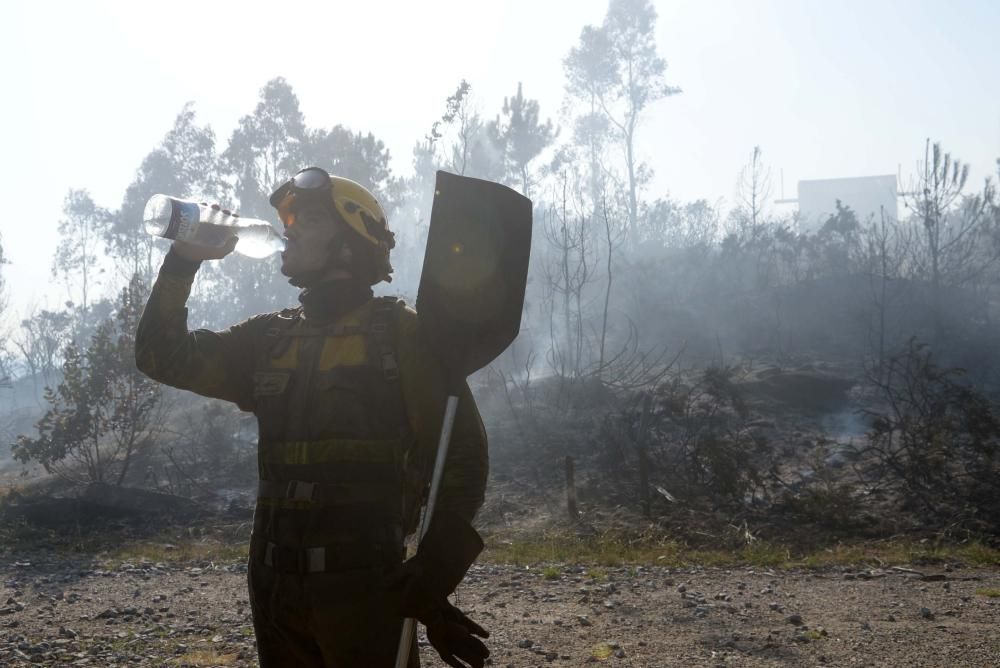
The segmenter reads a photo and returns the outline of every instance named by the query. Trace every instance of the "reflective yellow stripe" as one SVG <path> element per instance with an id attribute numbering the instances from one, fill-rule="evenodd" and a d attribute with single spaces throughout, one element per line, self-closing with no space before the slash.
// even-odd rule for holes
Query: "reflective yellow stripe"
<path id="1" fill-rule="evenodd" d="M 380 464 L 393 464 L 397 451 L 402 443 L 399 439 L 377 440 L 330 439 L 317 441 L 301 441 L 269 443 L 261 443 L 261 460 L 265 463 L 295 465 L 305 465 L 354 462 Z"/>
<path id="2" fill-rule="evenodd" d="M 293 339 L 284 352 L 276 358 L 270 360 L 268 364 L 269 368 L 284 369 L 296 369 L 298 366 L 298 362 L 299 340 Z"/>
<path id="3" fill-rule="evenodd" d="M 367 349 L 365 337 L 360 334 L 340 337 L 329 337 L 325 340 L 319 364 L 319 370 L 326 370 L 341 366 L 356 366 L 365 364 L 367 360 Z"/>

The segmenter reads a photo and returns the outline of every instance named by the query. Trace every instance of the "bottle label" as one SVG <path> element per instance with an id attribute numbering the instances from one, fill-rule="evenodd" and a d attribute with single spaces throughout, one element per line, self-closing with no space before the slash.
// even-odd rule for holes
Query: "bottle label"
<path id="1" fill-rule="evenodd" d="M 168 239 L 177 240 L 175 239 L 184 240 L 190 235 L 193 227 L 197 225 L 199 218 L 199 207 L 197 203 L 181 201 L 176 199 L 171 199 L 171 218 L 167 229 L 163 236 Z"/>
<path id="2" fill-rule="evenodd" d="M 232 237 L 235 231 L 234 227 L 230 225 L 224 225 L 205 223 L 201 223 L 191 232 L 189 241 L 196 244 L 207 247 L 221 247 Z"/>

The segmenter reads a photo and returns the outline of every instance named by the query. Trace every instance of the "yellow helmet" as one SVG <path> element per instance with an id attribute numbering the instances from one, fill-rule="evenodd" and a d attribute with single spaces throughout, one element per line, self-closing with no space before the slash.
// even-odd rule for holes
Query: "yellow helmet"
<path id="1" fill-rule="evenodd" d="M 294 224 L 294 215 L 291 210 L 296 197 L 305 195 L 313 197 L 327 193 L 327 203 L 333 205 L 333 209 L 347 225 L 374 249 L 373 257 L 375 262 L 373 284 L 382 281 L 391 281 L 392 268 L 389 258 L 390 251 L 395 245 L 394 235 L 389 228 L 384 210 L 373 194 L 361 184 L 347 178 L 329 175 L 325 170 L 317 167 L 309 167 L 298 172 L 295 176 L 272 193 L 269 203 L 277 209 L 283 222 L 287 225 Z"/>

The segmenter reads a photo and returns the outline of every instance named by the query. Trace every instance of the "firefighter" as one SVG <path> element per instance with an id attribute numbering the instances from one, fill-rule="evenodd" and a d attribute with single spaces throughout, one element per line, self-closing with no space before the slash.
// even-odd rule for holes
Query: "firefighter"
<path id="1" fill-rule="evenodd" d="M 483 500 L 488 464 L 486 434 L 467 385 L 463 388 L 435 516 L 417 554 L 405 561 L 404 538 L 415 531 L 431 471 L 446 398 L 445 372 L 423 339 L 416 313 L 394 298 L 373 298 L 372 285 L 392 279 L 389 254 L 395 243 L 380 203 L 359 183 L 310 166 L 273 192 L 270 200 L 285 227 L 286 249 L 281 255 L 281 272 L 300 290 L 299 306 L 252 317 L 223 331 L 187 330 L 185 303 L 201 261 L 223 258 L 233 250 L 237 239 L 218 250 L 175 241 L 164 259 L 136 332 L 136 364 L 146 375 L 171 386 L 232 402 L 258 419 L 258 493 L 249 553 L 248 583 L 260 664 L 263 668 L 281 666 L 343 668 L 393 666 L 403 616 L 415 617 L 427 626 L 428 640 L 450 666 L 483 666 L 488 651 L 478 638 L 489 634 L 447 601 L 483 546 L 471 523 Z M 416 651 L 410 651 L 410 667 L 418 664 Z"/>

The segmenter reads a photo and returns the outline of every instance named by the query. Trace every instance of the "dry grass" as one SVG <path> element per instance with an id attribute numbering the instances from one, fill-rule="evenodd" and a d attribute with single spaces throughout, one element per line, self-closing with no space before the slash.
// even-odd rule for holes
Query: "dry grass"
<path id="1" fill-rule="evenodd" d="M 1000 550 L 977 542 L 960 544 L 916 542 L 904 538 L 847 545 L 839 544 L 824 548 L 802 551 L 780 543 L 759 540 L 734 548 L 691 548 L 674 539 L 610 535 L 583 537 L 558 533 L 494 536 L 488 537 L 481 561 L 541 567 L 548 578 L 558 577 L 558 569 L 543 570 L 553 563 L 591 564 L 590 573 L 603 574 L 601 567 L 629 565 L 657 565 L 666 567 L 701 566 L 728 567 L 745 565 L 776 568 L 824 568 L 842 566 L 881 567 L 959 562 L 973 566 L 1000 566 Z M 243 540 L 226 541 L 216 537 L 186 538 L 171 536 L 164 539 L 131 541 L 103 554 L 104 560 L 116 562 L 203 562 L 232 563 L 245 561 L 249 545 Z"/>
<path id="2" fill-rule="evenodd" d="M 528 565 L 559 563 L 583 563 L 601 566 L 617 566 L 637 564 L 677 567 L 696 565 L 722 567 L 746 565 L 777 568 L 823 568 L 839 566 L 856 566 L 879 567 L 941 563 L 952 561 L 978 566 L 1000 566 L 1000 550 L 979 543 L 955 544 L 935 544 L 914 542 L 903 539 L 834 546 L 803 552 L 782 544 L 760 540 L 733 549 L 691 549 L 676 541 L 665 539 L 655 540 L 643 537 L 632 539 L 614 536 L 599 536 L 584 538 L 554 533 L 529 536 L 489 537 L 482 559 L 489 562 Z"/>
<path id="3" fill-rule="evenodd" d="M 239 657 L 239 653 L 221 653 L 209 648 L 205 649 L 197 649 L 188 652 L 171 660 L 171 664 L 181 666 L 226 666 L 235 664 Z"/>
<path id="4" fill-rule="evenodd" d="M 603 567 L 617 567 L 631 565 L 655 565 L 674 568 L 695 565 L 715 567 L 752 566 L 775 568 L 881 567 L 959 562 L 971 566 L 1000 566 L 1000 550 L 980 542 L 953 542 L 899 538 L 815 547 L 806 547 L 763 539 L 730 537 L 712 547 L 692 546 L 669 536 L 647 532 L 639 534 L 607 533 L 581 537 L 566 530 L 510 531 L 494 533 L 485 532 L 486 547 L 480 561 L 538 567 L 546 577 L 558 578 L 558 568 L 545 572 L 546 567 L 564 564 L 582 564 L 599 577 Z M 160 562 L 173 563 L 211 562 L 227 564 L 245 562 L 248 552 L 248 539 L 245 532 L 224 527 L 175 528 L 143 536 L 88 532 L 72 535 L 62 532 L 19 530 L 0 537 L 0 543 L 44 545 L 74 552 L 94 554 L 107 566 L 116 567 L 122 563 Z"/>
<path id="5" fill-rule="evenodd" d="M 228 563 L 245 561 L 248 553 L 248 544 L 244 542 L 229 542 L 213 538 L 195 539 L 134 541 L 122 545 L 118 548 L 104 553 L 101 558 L 109 562 L 164 562 L 169 563 L 202 562 L 206 561 Z"/>

